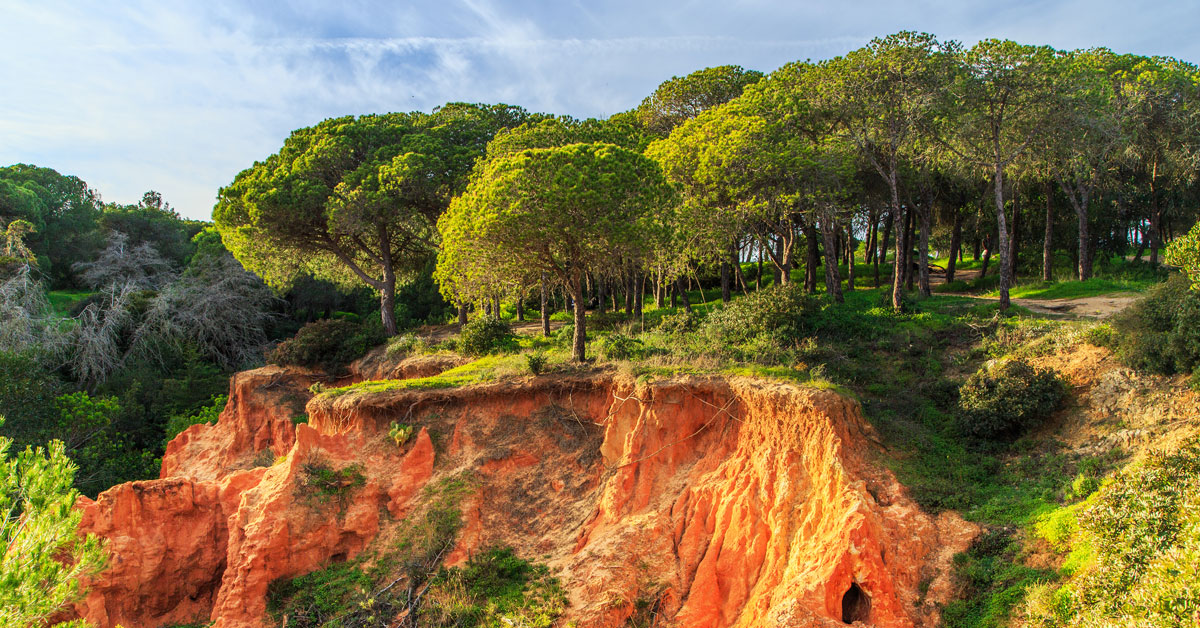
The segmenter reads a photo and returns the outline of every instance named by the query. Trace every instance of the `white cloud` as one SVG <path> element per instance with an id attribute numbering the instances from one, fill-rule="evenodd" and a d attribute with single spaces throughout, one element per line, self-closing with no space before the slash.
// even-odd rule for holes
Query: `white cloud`
<path id="1" fill-rule="evenodd" d="M 7 2 L 0 13 L 0 163 L 36 163 L 84 178 L 111 200 L 131 202 L 152 187 L 189 217 L 208 217 L 218 187 L 228 183 L 238 171 L 275 151 L 290 131 L 334 115 L 425 109 L 450 101 L 509 102 L 535 111 L 604 116 L 634 106 L 664 78 L 728 62 L 768 71 L 790 60 L 838 55 L 878 35 L 915 28 L 970 42 L 990 35 L 1067 47 L 1107 45 L 1117 50 L 1194 57 L 1200 52 L 1185 29 L 1200 15 L 1189 3 L 1160 4 L 1150 13 L 1123 4 L 1076 0 L 1011 3 L 997 11 L 995 3 L 921 2 L 780 3 L 767 1 L 650 3 L 645 1 L 508 3 L 491 0 L 461 0 L 457 7 L 429 1 L 410 3 L 203 3 L 188 8 L 145 0 L 121 5 L 78 2 L 72 9 L 40 2 Z"/>

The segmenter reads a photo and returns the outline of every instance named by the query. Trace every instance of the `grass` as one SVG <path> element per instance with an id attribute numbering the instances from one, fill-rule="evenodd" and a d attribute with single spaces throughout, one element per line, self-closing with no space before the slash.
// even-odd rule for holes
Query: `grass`
<path id="1" fill-rule="evenodd" d="M 47 292 L 47 298 L 51 307 L 56 315 L 61 316 L 68 316 L 71 310 L 80 302 L 97 293 L 84 290 L 58 290 Z"/>
<path id="2" fill-rule="evenodd" d="M 322 394 L 330 398 L 335 398 L 350 394 L 375 394 L 398 390 L 451 388 L 496 381 L 504 377 L 513 375 L 525 370 L 523 366 L 524 359 L 516 355 L 501 355 L 499 356 L 486 356 L 464 365 L 450 369 L 438 375 L 428 377 L 397 380 L 382 380 L 366 381 L 342 387 L 323 390 Z"/>
<path id="3" fill-rule="evenodd" d="M 1084 281 L 1050 281 L 1022 282 L 1010 289 L 1010 298 L 1039 299 L 1074 299 L 1100 296 L 1118 293 L 1142 292 L 1158 282 L 1142 279 L 1110 279 L 1094 277 Z M 986 293 L 990 296 L 999 297 L 998 291 Z"/>

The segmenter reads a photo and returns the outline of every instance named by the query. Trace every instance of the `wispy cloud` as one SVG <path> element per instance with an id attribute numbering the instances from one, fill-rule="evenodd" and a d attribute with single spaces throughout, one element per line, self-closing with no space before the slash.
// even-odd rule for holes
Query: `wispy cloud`
<path id="1" fill-rule="evenodd" d="M 796 59 L 829 57 L 854 48 L 874 36 L 905 29 L 920 29 L 969 42 L 990 35 L 1067 47 L 1107 45 L 1115 49 L 1195 58 L 1200 51 L 1187 29 L 1200 15 L 1190 3 L 1160 4 L 1150 13 L 1123 4 L 1080 0 L 1011 3 L 998 12 L 993 4 L 922 0 L 916 2 L 782 3 L 765 1 L 653 3 L 629 0 L 523 3 L 495 0 L 460 0 L 456 6 L 430 0 L 407 2 L 288 3 L 212 2 L 187 6 L 143 0 L 116 4 L 79 3 L 71 10 L 38 2 L 6 2 L 0 14 L 0 163 L 31 162 L 81 176 L 111 199 L 129 203 L 153 187 L 190 217 L 208 217 L 217 190 L 240 170 L 275 151 L 291 130 L 337 115 L 404 110 L 427 110 L 449 101 L 507 102 L 535 110 L 584 116 L 605 115 L 633 107 L 663 79 L 711 65 L 733 63 L 766 71 Z"/>

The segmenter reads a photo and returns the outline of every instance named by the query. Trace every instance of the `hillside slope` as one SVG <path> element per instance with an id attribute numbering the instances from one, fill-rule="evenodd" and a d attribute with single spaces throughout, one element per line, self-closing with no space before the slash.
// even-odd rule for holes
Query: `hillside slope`
<path id="1" fill-rule="evenodd" d="M 312 571 L 330 563 L 383 556 L 415 529 L 448 485 L 466 487 L 454 497 L 462 522 L 442 563 L 454 566 L 487 547 L 508 546 L 519 556 L 547 563 L 570 600 L 559 625 L 620 626 L 649 607 L 661 626 L 833 626 L 858 621 L 874 626 L 934 626 L 938 605 L 951 595 L 949 560 L 968 546 L 978 529 L 950 512 L 933 518 L 920 510 L 891 475 L 876 464 L 877 440 L 856 403 L 834 392 L 743 378 L 681 378 L 641 384 L 604 373 L 573 377 L 542 377 L 455 389 L 358 390 L 308 399 L 315 374 L 270 367 L 239 374 L 232 380 L 229 404 L 215 426 L 193 426 L 171 443 L 163 462 L 163 479 L 120 485 L 85 505 L 83 528 L 109 538 L 114 560 L 76 611 L 101 628 L 153 626 L 208 620 L 223 628 L 275 625 L 266 608 L 270 583 Z M 400 445 L 388 436 L 394 423 L 414 426 L 413 436 Z M 307 424 L 294 421 L 306 400 Z"/>

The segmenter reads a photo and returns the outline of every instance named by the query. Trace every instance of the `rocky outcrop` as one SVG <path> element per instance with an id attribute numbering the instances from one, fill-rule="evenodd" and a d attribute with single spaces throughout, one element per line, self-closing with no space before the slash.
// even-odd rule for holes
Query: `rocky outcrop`
<path id="1" fill-rule="evenodd" d="M 608 376 L 538 378 L 465 388 L 319 396 L 307 404 L 308 424 L 294 425 L 292 397 L 304 398 L 310 375 L 269 368 L 237 375 L 232 385 L 230 403 L 216 426 L 194 426 L 170 444 L 162 480 L 118 486 L 85 507 L 84 529 L 109 538 L 115 559 L 77 611 L 102 628 L 122 623 L 129 628 L 212 618 L 220 628 L 264 626 L 267 585 L 386 543 L 430 481 L 469 474 L 472 494 L 462 502 L 463 528 L 446 562 L 453 565 L 489 544 L 511 545 L 519 555 L 550 562 L 570 596 L 569 618 L 582 626 L 619 626 L 644 607 L 680 626 L 833 626 L 856 620 L 872 626 L 923 626 L 936 624 L 936 604 L 949 594 L 949 558 L 969 543 L 976 529 L 950 513 L 935 518 L 919 510 L 891 475 L 874 462 L 878 449 L 856 403 L 833 392 L 749 379 L 685 378 L 642 385 Z M 326 501 L 316 500 L 315 468 L 359 472 Z M 400 447 L 386 435 L 393 421 L 414 425 L 417 435 Z"/>

